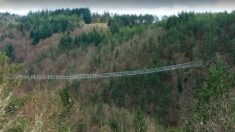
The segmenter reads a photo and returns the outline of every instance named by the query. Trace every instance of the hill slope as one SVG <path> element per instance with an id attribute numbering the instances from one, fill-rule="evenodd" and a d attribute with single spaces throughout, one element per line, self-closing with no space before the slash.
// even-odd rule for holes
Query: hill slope
<path id="1" fill-rule="evenodd" d="M 170 17 L 165 20 L 158 21 L 152 16 L 130 16 L 126 15 L 109 17 L 106 21 L 93 16 L 89 22 L 78 15 L 81 10 L 60 10 L 53 12 L 40 12 L 26 16 L 15 23 L 1 27 L 1 34 L 3 38 L 0 42 L 0 47 L 10 59 L 10 63 L 22 63 L 26 67 L 20 73 L 33 74 L 66 74 L 110 72 L 158 67 L 198 60 L 204 60 L 205 67 L 198 69 L 179 70 L 155 74 L 109 79 L 101 79 L 74 81 L 23 81 L 17 88 L 11 89 L 14 96 L 6 107 L 6 115 L 11 116 L 19 116 L 9 130 L 26 131 L 38 130 L 47 131 L 139 131 L 221 131 L 230 131 L 234 129 L 234 88 L 232 69 L 234 61 L 235 13 L 207 13 L 203 14 L 185 13 Z M 50 24 L 45 27 L 34 20 L 40 16 L 40 22 L 54 22 L 61 26 L 68 25 L 64 30 L 57 30 L 57 26 L 51 28 Z M 44 32 L 48 27 L 52 29 L 50 33 Z M 35 40 L 35 34 L 39 34 L 40 38 Z M 64 20 L 68 17 L 69 23 Z M 84 13 L 90 13 L 86 9 Z M 93 23 L 98 21 L 103 23 Z M 2 64 L 1 68 L 6 66 Z"/>

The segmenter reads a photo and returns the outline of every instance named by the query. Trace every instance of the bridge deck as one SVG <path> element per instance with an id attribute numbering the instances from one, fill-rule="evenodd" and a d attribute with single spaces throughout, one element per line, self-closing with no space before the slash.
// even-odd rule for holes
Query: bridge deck
<path id="1" fill-rule="evenodd" d="M 129 71 L 115 72 L 103 73 L 85 74 L 64 75 L 27 75 L 19 74 L 5 75 L 1 75 L 0 77 L 3 77 L 8 79 L 12 79 L 37 80 L 78 80 L 87 79 L 106 78 L 121 77 L 126 76 L 130 76 L 146 74 L 156 73 L 160 72 L 169 71 L 180 69 L 194 68 L 198 67 L 202 67 L 203 65 L 201 61 L 195 61 L 193 62 L 185 63 L 162 67 L 158 68 L 146 69 Z"/>

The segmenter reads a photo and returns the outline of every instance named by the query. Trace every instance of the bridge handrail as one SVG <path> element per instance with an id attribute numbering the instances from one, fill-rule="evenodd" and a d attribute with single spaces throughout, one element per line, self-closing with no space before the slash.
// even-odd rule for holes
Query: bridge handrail
<path id="1" fill-rule="evenodd" d="M 137 70 L 128 71 L 114 72 L 102 73 L 84 74 L 63 75 L 32 75 L 14 74 L 4 75 L 0 75 L 0 78 L 3 77 L 10 79 L 19 79 L 38 80 L 76 80 L 87 79 L 104 78 L 119 77 L 126 76 L 130 76 L 146 74 L 162 72 L 167 71 L 180 69 L 193 68 L 202 67 L 203 65 L 202 61 L 192 61 L 194 62 L 182 63 L 184 64 L 179 64 L 168 66 L 156 68 L 147 69 Z"/>

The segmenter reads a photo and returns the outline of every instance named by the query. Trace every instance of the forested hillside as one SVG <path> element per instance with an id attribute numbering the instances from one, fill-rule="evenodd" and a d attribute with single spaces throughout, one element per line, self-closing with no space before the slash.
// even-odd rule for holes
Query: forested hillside
<path id="1" fill-rule="evenodd" d="M 30 12 L 27 16 L 19 16 L 6 13 L 0 15 L 0 75 L 20 73 L 30 75 L 38 74 L 45 75 L 55 74 L 64 75 L 90 73 L 113 72 L 141 69 L 153 68 L 201 60 L 205 66 L 198 68 L 192 68 L 158 73 L 116 78 L 84 80 L 14 80 L 9 80 L 4 76 L 0 76 L 0 123 L 0 130 L 21 132 L 26 131 L 46 131 L 111 132 L 140 132 L 171 131 L 175 132 L 188 131 L 235 131 L 235 97 L 234 84 L 235 44 L 235 12 L 211 13 L 189 13 L 183 12 L 175 16 L 165 17 L 160 20 L 157 16 L 147 15 L 121 15 L 105 13 L 101 14 L 92 14 L 88 8 L 80 9 L 62 9 L 51 11 Z"/>

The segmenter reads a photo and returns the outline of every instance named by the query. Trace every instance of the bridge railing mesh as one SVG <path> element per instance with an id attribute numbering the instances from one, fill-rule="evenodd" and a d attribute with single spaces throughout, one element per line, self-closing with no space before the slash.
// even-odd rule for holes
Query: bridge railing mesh
<path id="1" fill-rule="evenodd" d="M 179 64 L 168 66 L 157 68 L 146 69 L 138 70 L 127 71 L 115 72 L 102 73 L 86 74 L 82 74 L 64 75 L 30 75 L 16 74 L 4 75 L 0 75 L 0 77 L 3 77 L 8 79 L 12 79 L 37 80 L 76 80 L 87 79 L 106 78 L 121 77 L 126 76 L 130 76 L 146 74 L 156 73 L 160 72 L 169 71 L 180 69 L 194 68 L 203 66 L 202 61 L 195 61 L 193 62 Z"/>

